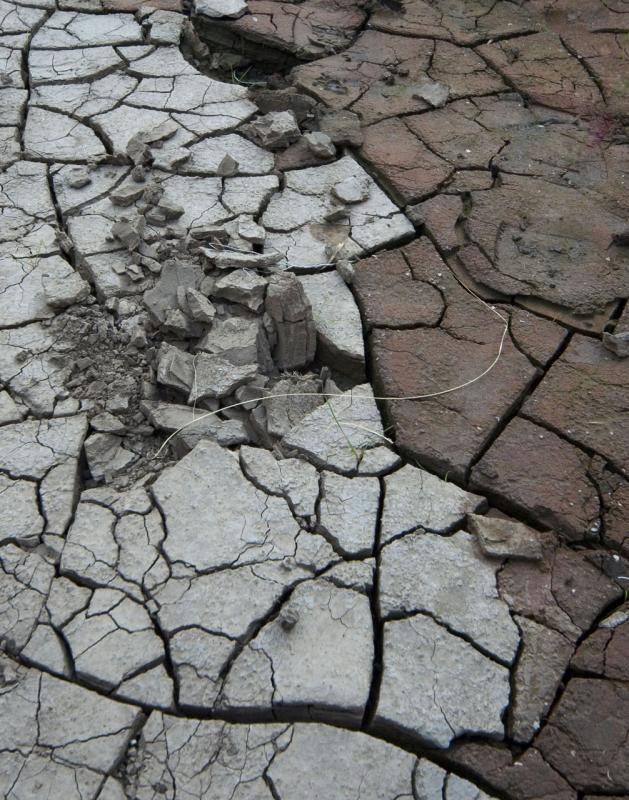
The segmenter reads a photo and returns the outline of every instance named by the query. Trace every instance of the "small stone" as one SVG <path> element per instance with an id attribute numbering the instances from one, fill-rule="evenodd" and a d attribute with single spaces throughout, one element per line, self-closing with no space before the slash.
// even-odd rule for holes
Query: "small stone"
<path id="1" fill-rule="evenodd" d="M 91 418 L 90 424 L 93 429 L 98 432 L 116 434 L 124 434 L 126 431 L 126 425 L 119 420 L 119 419 L 109 412 L 103 412 Z"/>
<path id="2" fill-rule="evenodd" d="M 215 267 L 219 269 L 238 269 L 236 268 L 267 270 L 275 266 L 281 261 L 283 257 L 281 253 L 273 253 L 237 252 L 210 250 L 206 248 L 201 248 L 201 252 L 213 262 Z"/>
<path id="3" fill-rule="evenodd" d="M 141 139 L 139 135 L 135 135 L 130 138 L 126 146 L 125 151 L 127 155 L 135 165 L 149 165 L 152 159 L 150 149 L 146 143 Z"/>
<path id="4" fill-rule="evenodd" d="M 146 171 L 144 167 L 140 165 L 137 165 L 132 168 L 131 175 L 132 180 L 138 183 L 144 183 L 146 180 Z"/>
<path id="5" fill-rule="evenodd" d="M 139 200 L 142 195 L 144 190 L 142 185 L 135 183 L 137 184 L 124 184 L 115 189 L 109 194 L 109 198 L 113 205 L 125 207 L 132 205 L 135 201 Z"/>
<path id="6" fill-rule="evenodd" d="M 238 366 L 219 355 L 200 353 L 192 361 L 192 368 L 193 374 L 188 403 L 190 404 L 206 397 L 219 398 L 232 394 L 238 387 L 253 380 L 257 375 L 258 364 L 254 363 Z"/>
<path id="7" fill-rule="evenodd" d="M 413 97 L 424 100 L 434 108 L 441 108 L 446 104 L 450 92 L 449 87 L 442 83 L 433 81 L 429 81 L 415 88 Z"/>
<path id="8" fill-rule="evenodd" d="M 279 438 L 289 433 L 294 426 L 298 424 L 311 412 L 323 404 L 325 398 L 320 394 L 321 388 L 320 382 L 307 375 L 297 375 L 290 377 L 285 377 L 275 383 L 269 390 L 263 404 L 263 409 L 266 415 L 266 423 L 269 435 Z"/>
<path id="9" fill-rule="evenodd" d="M 170 309 L 166 312 L 163 324 L 165 329 L 183 337 L 185 337 L 189 332 L 190 327 L 188 318 L 181 309 Z"/>
<path id="10" fill-rule="evenodd" d="M 343 259 L 336 262 L 335 266 L 337 271 L 341 276 L 347 285 L 351 285 L 353 283 L 355 272 L 355 267 L 353 262 Z"/>
<path id="11" fill-rule="evenodd" d="M 216 319 L 211 328 L 198 343 L 196 349 L 203 352 L 218 354 L 235 365 L 243 365 L 257 363 L 265 370 L 269 365 L 270 358 L 268 352 L 269 346 L 260 320 L 254 318 L 234 317 L 223 319 Z"/>
<path id="12" fill-rule="evenodd" d="M 233 157 L 228 154 L 223 156 L 216 169 L 217 176 L 222 177 L 230 177 L 238 174 L 239 164 Z"/>
<path id="13" fill-rule="evenodd" d="M 624 358 L 629 357 L 629 332 L 623 332 L 614 334 L 605 332 L 603 334 L 603 345 L 610 351 L 620 358 Z"/>
<path id="14" fill-rule="evenodd" d="M 336 154 L 336 148 L 329 135 L 321 132 L 311 132 L 303 135 L 303 139 L 306 143 L 310 151 L 319 158 L 333 158 Z"/>
<path id="15" fill-rule="evenodd" d="M 154 145 L 159 142 L 162 142 L 173 137 L 180 129 L 178 125 L 174 121 L 169 119 L 152 127 L 153 128 L 146 129 L 138 133 L 138 137 L 143 141 L 150 145 Z"/>
<path id="16" fill-rule="evenodd" d="M 133 251 L 137 250 L 141 242 L 141 238 L 144 228 L 144 219 L 138 215 L 131 220 L 121 220 L 112 224 L 111 231 L 113 236 L 123 243 L 129 251 Z"/>
<path id="17" fill-rule="evenodd" d="M 77 166 L 69 169 L 66 173 L 65 181 L 68 186 L 74 189 L 79 189 L 88 185 L 93 181 L 86 167 Z"/>
<path id="18" fill-rule="evenodd" d="M 370 183 L 367 178 L 359 177 L 348 177 L 334 186 L 332 190 L 333 195 L 338 198 L 342 203 L 353 204 L 361 202 L 367 199 L 370 193 Z"/>
<path id="19" fill-rule="evenodd" d="M 289 631 L 293 629 L 299 620 L 299 614 L 297 610 L 290 607 L 282 609 L 279 616 L 280 625 L 284 630 Z"/>
<path id="20" fill-rule="evenodd" d="M 467 514 L 468 529 L 477 536 L 481 548 L 485 555 L 495 558 L 512 558 L 526 560 L 539 561 L 544 557 L 541 542 L 536 531 L 517 521 L 500 519 L 473 514 Z"/>
<path id="21" fill-rule="evenodd" d="M 166 221 L 169 221 L 177 219 L 183 215 L 185 211 L 183 207 L 173 201 L 168 199 L 166 195 L 163 195 L 159 202 L 157 208 L 164 216 Z"/>
<path id="22" fill-rule="evenodd" d="M 187 406 L 159 401 L 144 400 L 141 405 L 141 409 L 155 428 L 169 432 L 177 432 L 174 438 L 175 450 L 179 455 L 184 455 L 191 450 L 202 440 L 211 439 L 226 447 L 239 445 L 248 442 L 248 437 L 242 423 L 235 420 L 223 420 L 214 415 L 207 415 Z"/>
<path id="23" fill-rule="evenodd" d="M 151 152 L 153 167 L 164 170 L 173 171 L 190 160 L 192 154 L 189 149 L 182 147 L 175 148 L 169 147 L 164 149 Z"/>
<path id="24" fill-rule="evenodd" d="M 214 19 L 237 19 L 247 12 L 248 8 L 245 0 L 195 0 L 194 6 L 196 14 Z"/>
<path id="25" fill-rule="evenodd" d="M 292 111 L 284 111 L 280 112 L 270 112 L 258 118 L 250 124 L 250 130 L 261 146 L 273 150 L 283 149 L 298 140 L 301 134 L 295 115 Z"/>
<path id="26" fill-rule="evenodd" d="M 149 39 L 152 44 L 171 45 L 178 46 L 180 41 L 181 36 L 186 20 L 185 16 L 178 12 L 166 10 L 157 10 L 152 12 L 148 18 L 148 23 L 150 27 Z"/>

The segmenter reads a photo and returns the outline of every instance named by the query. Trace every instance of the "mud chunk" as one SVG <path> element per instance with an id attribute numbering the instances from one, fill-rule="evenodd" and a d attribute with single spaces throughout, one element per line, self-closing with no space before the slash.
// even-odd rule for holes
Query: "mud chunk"
<path id="1" fill-rule="evenodd" d="M 118 436 L 104 433 L 94 433 L 85 440 L 85 452 L 91 475 L 96 480 L 103 480 L 121 472 L 139 458 L 136 454 L 122 447 L 123 440 Z"/>
<path id="2" fill-rule="evenodd" d="M 134 183 L 121 185 L 109 194 L 109 198 L 113 205 L 125 207 L 131 205 L 137 200 L 141 198 L 144 190 L 142 184 L 135 182 Z"/>
<path id="3" fill-rule="evenodd" d="M 428 81 L 415 88 L 413 95 L 415 97 L 424 100 L 435 108 L 441 108 L 446 104 L 450 92 L 449 87 L 442 83 L 434 81 Z"/>
<path id="4" fill-rule="evenodd" d="M 328 134 L 320 132 L 313 132 L 304 134 L 303 139 L 311 152 L 319 158 L 333 158 L 336 154 L 336 148 L 331 138 Z"/>
<path id="5" fill-rule="evenodd" d="M 247 12 L 248 8 L 245 0 L 195 0 L 194 7 L 197 14 L 214 19 L 237 19 Z"/>
<path id="6" fill-rule="evenodd" d="M 257 363 L 265 371 L 271 367 L 269 346 L 264 329 L 259 319 L 248 317 L 232 317 L 225 319 L 215 319 L 212 328 L 198 343 L 196 349 L 205 352 L 219 354 L 236 366 Z"/>
<path id="7" fill-rule="evenodd" d="M 281 112 L 270 112 L 260 117 L 249 125 L 249 129 L 261 146 L 272 150 L 282 149 L 297 141 L 301 134 L 295 115 L 292 111 L 283 111 Z"/>
<path id="8" fill-rule="evenodd" d="M 202 253 L 212 260 L 218 269 L 227 269 L 238 268 L 267 270 L 277 265 L 283 258 L 282 254 L 278 252 L 261 253 L 249 252 L 211 251 L 202 247 Z"/>
<path id="9" fill-rule="evenodd" d="M 88 171 L 85 167 L 78 166 L 70 168 L 66 174 L 65 181 L 68 186 L 74 189 L 79 189 L 88 185 L 93 181 Z"/>
<path id="10" fill-rule="evenodd" d="M 312 308 L 318 339 L 319 356 L 322 362 L 359 380 L 363 380 L 365 375 L 365 350 L 362 325 L 359 311 L 351 292 L 337 271 L 313 275 L 304 275 L 299 278 Z"/>
<path id="11" fill-rule="evenodd" d="M 603 345 L 617 356 L 621 358 L 629 357 L 629 332 L 623 332 L 614 334 L 605 332 L 603 334 Z"/>
<path id="12" fill-rule="evenodd" d="M 213 304 L 199 291 L 193 288 L 187 288 L 185 296 L 187 308 L 193 320 L 202 323 L 211 324 L 214 319 L 216 314 L 216 310 Z"/>
<path id="13" fill-rule="evenodd" d="M 90 292 L 90 286 L 83 278 L 68 265 L 66 274 L 62 276 L 58 274 L 48 275 L 44 274 L 42 281 L 47 304 L 53 308 L 63 308 L 80 302 L 89 296 Z"/>
<path id="14" fill-rule="evenodd" d="M 273 323 L 275 342 L 273 349 L 273 359 L 280 370 L 286 370 L 302 368 L 308 365 L 314 357 L 316 346 L 316 334 L 311 305 L 302 285 L 293 273 L 279 273 L 269 278 L 265 309 Z"/>
<path id="15" fill-rule="evenodd" d="M 343 180 L 334 186 L 331 193 L 342 202 L 349 204 L 353 204 L 361 202 L 367 199 L 370 193 L 370 182 L 366 177 L 349 177 Z"/>
<path id="16" fill-rule="evenodd" d="M 358 147 L 363 143 L 363 137 L 359 115 L 353 112 L 345 110 L 331 111 L 323 115 L 320 120 L 320 130 L 329 136 L 333 143 L 339 145 L 346 145 Z"/>
<path id="17" fill-rule="evenodd" d="M 266 415 L 266 423 L 268 432 L 271 436 L 280 437 L 287 433 L 309 413 L 324 403 L 324 397 L 320 394 L 321 388 L 320 382 L 309 376 L 295 376 L 281 379 L 266 392 L 271 397 L 265 398 L 263 405 Z"/>
<path id="18" fill-rule="evenodd" d="M 525 525 L 513 520 L 499 519 L 472 514 L 467 514 L 468 529 L 477 536 L 481 548 L 485 555 L 495 558 L 512 558 L 536 561 L 541 560 L 543 556 L 542 546 L 537 532 Z"/>
<path id="19" fill-rule="evenodd" d="M 263 245 L 265 239 L 266 233 L 264 228 L 256 223 L 251 217 L 241 217 L 238 221 L 237 230 L 238 236 L 250 243 L 254 244 Z"/>
<path id="20" fill-rule="evenodd" d="M 129 251 L 136 251 L 140 245 L 144 228 L 144 218 L 137 214 L 134 218 L 125 220 L 124 219 L 114 223 L 111 228 L 112 235 L 126 246 Z"/>
<path id="21" fill-rule="evenodd" d="M 240 269 L 222 276 L 215 283 L 212 296 L 227 299 L 245 306 L 251 310 L 257 312 L 262 308 L 268 280 L 245 269 Z"/>

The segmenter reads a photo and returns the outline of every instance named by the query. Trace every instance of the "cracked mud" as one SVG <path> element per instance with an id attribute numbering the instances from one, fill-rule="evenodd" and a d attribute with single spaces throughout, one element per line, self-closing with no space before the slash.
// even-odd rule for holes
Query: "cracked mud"
<path id="1" fill-rule="evenodd" d="M 302 798 L 445 800 L 589 800 L 629 795 L 629 327 L 628 118 L 629 7 L 621 0 L 302 0 L 156 0 L 0 0 L 0 719 L 0 795 L 10 800 L 296 800 Z"/>

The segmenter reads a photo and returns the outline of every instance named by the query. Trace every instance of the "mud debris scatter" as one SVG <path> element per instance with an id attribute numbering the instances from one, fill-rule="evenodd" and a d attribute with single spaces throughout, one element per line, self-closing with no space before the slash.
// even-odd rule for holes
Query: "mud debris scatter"
<path id="1" fill-rule="evenodd" d="M 620 78 L 629 24 L 623 3 L 460 0 L 375 4 L 352 0 L 197 0 L 184 8 L 175 0 L 142 6 L 135 0 L 0 0 L 0 718 L 0 794 L 10 800 L 42 796 L 72 800 L 272 800 L 311 797 L 436 800 L 577 800 L 628 795 L 629 642 L 628 387 L 627 91 Z"/>

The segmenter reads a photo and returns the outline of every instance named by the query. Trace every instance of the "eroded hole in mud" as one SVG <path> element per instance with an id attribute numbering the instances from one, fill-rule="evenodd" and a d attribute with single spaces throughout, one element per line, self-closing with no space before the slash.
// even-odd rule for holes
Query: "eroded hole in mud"
<path id="1" fill-rule="evenodd" d="M 190 34 L 182 46 L 183 53 L 200 71 L 215 79 L 247 86 L 254 92 L 259 88 L 280 89 L 290 84 L 289 73 L 296 66 L 305 62 L 285 50 L 274 47 L 268 42 L 258 42 L 231 29 L 224 23 L 217 20 L 211 21 L 198 15 L 191 18 Z"/>

